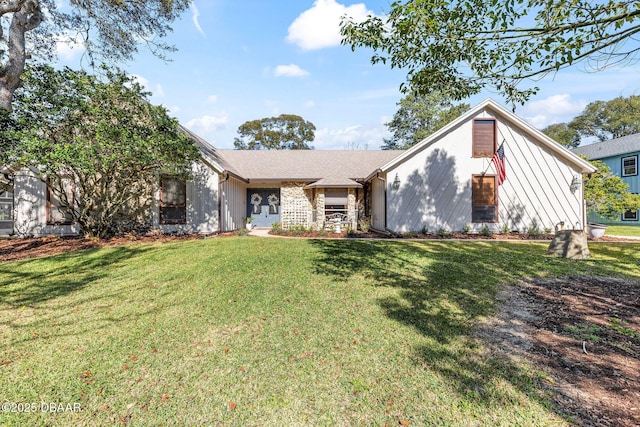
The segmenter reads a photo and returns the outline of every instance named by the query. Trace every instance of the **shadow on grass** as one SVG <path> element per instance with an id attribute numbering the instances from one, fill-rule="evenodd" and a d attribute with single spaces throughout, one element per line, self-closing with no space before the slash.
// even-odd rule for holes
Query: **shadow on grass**
<path id="1" fill-rule="evenodd" d="M 151 248 L 131 246 L 118 246 L 104 251 L 99 249 L 68 253 L 55 256 L 45 260 L 41 259 L 32 259 L 15 263 L 0 263 L 0 301 L 14 308 L 25 306 L 29 306 L 67 295 L 82 289 L 96 281 L 104 278 L 113 272 L 112 267 L 117 264 L 143 254 Z M 39 268 L 29 268 L 33 265 Z"/>
<path id="2" fill-rule="evenodd" d="M 413 328 L 424 337 L 432 341 L 433 345 L 414 345 L 413 352 L 416 363 L 425 364 L 448 380 L 459 394 L 459 399 L 483 406 L 504 405 L 509 398 L 497 384 L 506 381 L 531 398 L 548 407 L 549 396 L 532 373 L 526 372 L 511 361 L 482 356 L 474 342 L 473 331 L 481 317 L 492 315 L 495 305 L 495 295 L 502 285 L 515 283 L 520 279 L 531 277 L 562 276 L 581 274 L 608 276 L 629 275 L 629 265 L 637 264 L 639 246 L 598 246 L 599 255 L 607 259 L 579 261 L 544 257 L 546 245 L 475 242 L 471 243 L 449 242 L 414 242 L 327 240 L 316 240 L 311 243 L 320 251 L 315 263 L 316 273 L 332 276 L 343 281 L 354 275 L 364 276 L 377 286 L 394 288 L 398 291 L 392 296 L 377 301 L 389 318 Z"/>

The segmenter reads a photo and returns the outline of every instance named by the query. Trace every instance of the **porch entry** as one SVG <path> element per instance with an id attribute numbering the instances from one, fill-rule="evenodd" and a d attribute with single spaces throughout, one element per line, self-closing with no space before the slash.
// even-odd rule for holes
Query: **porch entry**
<path id="1" fill-rule="evenodd" d="M 253 218 L 252 223 L 252 227 L 271 227 L 273 223 L 280 223 L 280 189 L 276 188 L 267 189 L 265 188 L 253 189 L 249 188 L 247 191 L 247 217 Z"/>
<path id="2" fill-rule="evenodd" d="M 13 193 L 6 191 L 3 192 L 0 188 L 0 235 L 6 235 L 13 234 Z"/>

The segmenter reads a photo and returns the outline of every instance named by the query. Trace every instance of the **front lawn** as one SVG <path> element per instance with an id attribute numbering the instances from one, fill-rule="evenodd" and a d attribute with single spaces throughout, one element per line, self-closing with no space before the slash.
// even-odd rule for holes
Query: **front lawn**
<path id="1" fill-rule="evenodd" d="M 640 237 L 640 226 L 634 226 L 612 225 L 608 225 L 606 231 L 606 235 L 615 236 L 627 236 Z"/>
<path id="2" fill-rule="evenodd" d="M 0 425 L 94 425 L 98 424 L 165 425 L 530 425 L 557 425 L 565 422 L 545 392 L 545 375 L 523 364 L 487 357 L 483 345 L 471 336 L 479 319 L 492 314 L 497 289 L 522 278 L 591 275 L 639 278 L 638 257 L 640 244 L 591 243 L 592 258 L 583 262 L 544 257 L 546 244 L 494 242 L 424 242 L 270 239 L 236 237 L 168 243 L 135 244 L 67 253 L 49 258 L 0 263 L 0 402 L 81 404 L 81 412 L 0 413 Z"/>

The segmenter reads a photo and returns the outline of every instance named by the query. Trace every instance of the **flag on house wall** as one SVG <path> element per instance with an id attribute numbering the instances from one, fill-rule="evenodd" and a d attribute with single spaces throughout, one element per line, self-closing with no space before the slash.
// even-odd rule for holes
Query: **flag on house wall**
<path id="1" fill-rule="evenodd" d="M 494 155 L 491 160 L 495 168 L 497 176 L 497 186 L 501 185 L 506 179 L 505 159 L 504 144 L 503 142 L 499 147 Z"/>

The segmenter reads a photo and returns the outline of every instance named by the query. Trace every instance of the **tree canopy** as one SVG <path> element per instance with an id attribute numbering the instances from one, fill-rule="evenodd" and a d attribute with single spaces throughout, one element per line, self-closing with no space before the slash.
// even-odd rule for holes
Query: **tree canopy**
<path id="1" fill-rule="evenodd" d="M 600 141 L 604 141 L 633 134 L 640 133 L 640 96 L 635 95 L 627 98 L 620 97 L 607 101 L 595 101 L 587 105 L 581 113 L 568 123 L 559 123 L 550 125 L 541 131 L 563 145 L 573 148 L 578 146 L 584 139 L 595 138 Z"/>
<path id="2" fill-rule="evenodd" d="M 316 128 L 313 123 L 306 121 L 300 116 L 288 114 L 281 114 L 280 116 L 248 121 L 239 126 L 238 131 L 239 136 L 234 139 L 234 145 L 236 149 L 252 150 L 269 149 L 277 150 L 288 149 L 314 149 L 307 144 L 314 140 Z"/>
<path id="3" fill-rule="evenodd" d="M 53 0 L 10 0 L 0 2 L 0 109 L 11 110 L 13 92 L 20 86 L 20 76 L 28 59 L 51 61 L 55 55 L 56 42 L 66 39 L 83 46 L 91 63 L 111 63 L 132 58 L 140 44 L 144 44 L 156 55 L 162 57 L 174 48 L 161 41 L 171 29 L 170 24 L 191 4 L 191 0 L 157 0 L 135 1 L 107 0 L 69 0 L 68 4 Z"/>
<path id="4" fill-rule="evenodd" d="M 542 129 L 542 132 L 560 144 L 569 148 L 574 148 L 578 146 L 580 142 L 578 133 L 572 128 L 570 124 L 564 123 L 554 123 Z"/>
<path id="5" fill-rule="evenodd" d="M 47 66 L 38 66 L 25 72 L 25 86 L 16 92 L 16 107 L 10 118 L 11 126 L 0 131 L 0 142 L 10 150 L 6 156 L 10 164 L 31 167 L 61 202 L 66 211 L 88 236 L 103 237 L 114 230 L 117 225 L 147 217 L 153 191 L 160 173 L 188 176 L 191 162 L 200 155 L 194 142 L 181 131 L 176 120 L 168 116 L 165 107 L 150 105 L 148 95 L 132 78 L 121 72 L 105 72 L 106 79 L 100 79 L 85 72 L 68 69 L 55 70 Z M 70 197 L 70 185 L 74 189 Z"/>
<path id="6" fill-rule="evenodd" d="M 409 94 L 402 98 L 398 104 L 399 108 L 391 121 L 385 124 L 393 135 L 390 139 L 385 139 L 382 149 L 407 149 L 419 142 L 456 118 L 470 108 L 468 104 L 455 104 L 446 98 L 439 92 L 432 92 L 426 95 Z"/>
<path id="7" fill-rule="evenodd" d="M 634 61 L 638 55 L 640 44 L 634 37 L 640 30 L 640 4 L 635 0 L 604 1 L 576 0 L 569 2 L 562 0 L 408 0 L 392 2 L 390 11 L 384 18 L 373 16 L 359 23 L 347 18 L 341 23 L 342 43 L 355 48 L 366 47 L 373 49 L 372 63 L 387 63 L 393 68 L 407 69 L 407 84 L 403 83 L 400 89 L 424 94 L 434 90 L 442 90 L 447 97 L 456 100 L 463 100 L 487 87 L 493 87 L 509 101 L 522 103 L 537 91 L 537 87 L 521 87 L 524 80 L 535 81 L 569 66 L 580 63 L 593 71 Z"/>
<path id="8" fill-rule="evenodd" d="M 588 104 L 583 112 L 570 122 L 569 126 L 577 132 L 579 141 L 583 138 L 595 137 L 600 141 L 607 140 L 633 134 L 640 132 L 640 96 L 631 96 L 627 98 L 618 97 L 609 101 L 596 101 Z"/>

